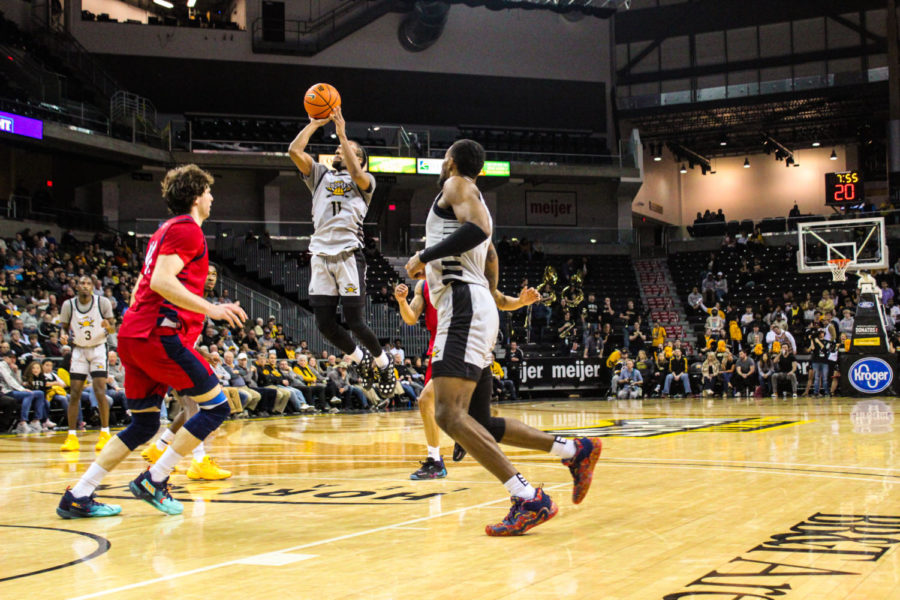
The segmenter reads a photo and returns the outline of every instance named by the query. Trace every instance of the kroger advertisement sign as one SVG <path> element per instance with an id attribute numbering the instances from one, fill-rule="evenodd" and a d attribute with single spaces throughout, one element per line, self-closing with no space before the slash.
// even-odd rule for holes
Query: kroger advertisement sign
<path id="1" fill-rule="evenodd" d="M 889 387 L 893 378 L 893 373 L 889 364 L 885 361 L 879 358 L 873 357 L 866 357 L 854 362 L 850 368 L 848 375 L 848 379 L 853 388 L 861 392 L 871 394 L 880 393 Z"/>

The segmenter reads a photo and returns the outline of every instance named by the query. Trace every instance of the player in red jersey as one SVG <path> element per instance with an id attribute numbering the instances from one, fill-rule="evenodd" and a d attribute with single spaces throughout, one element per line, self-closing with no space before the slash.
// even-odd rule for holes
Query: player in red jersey
<path id="1" fill-rule="evenodd" d="M 138 446 L 150 440 L 159 429 L 161 402 L 169 387 L 195 400 L 202 410 L 187 421 L 155 464 L 129 484 L 132 493 L 166 514 L 181 514 L 183 507 L 168 492 L 168 477 L 176 463 L 220 425 L 230 412 L 226 398 L 210 366 L 192 346 L 207 316 L 239 327 L 246 319 L 244 311 L 236 304 L 215 305 L 202 298 L 209 264 L 207 244 L 200 226 L 209 216 L 213 199 L 210 188 L 214 181 L 211 175 L 194 165 L 186 165 L 168 171 L 162 183 L 162 194 L 173 217 L 164 223 L 149 241 L 144 264 L 118 335 L 118 350 L 125 373 L 125 390 L 132 416 L 129 426 L 108 442 L 98 457 L 75 486 L 67 489 L 56 510 L 62 518 L 78 518 L 112 516 L 122 511 L 119 506 L 102 504 L 94 500 L 94 493 L 105 475 L 123 460 Z"/>
<path id="2" fill-rule="evenodd" d="M 428 353 L 428 364 L 425 376 L 425 386 L 418 399 L 418 403 L 424 426 L 428 456 L 417 471 L 410 475 L 410 479 L 417 480 L 443 478 L 447 476 L 447 471 L 440 453 L 440 430 L 435 419 L 433 386 L 431 382 L 432 368 L 432 357 L 437 329 L 437 312 L 431 301 L 426 280 L 420 280 L 416 285 L 412 302 L 407 302 L 408 288 L 405 284 L 399 284 L 395 289 L 394 293 L 402 318 L 407 325 L 415 325 L 424 309 L 426 328 L 430 335 Z M 498 290 L 493 284 L 491 290 L 499 310 L 514 311 L 540 300 L 540 293 L 532 288 L 523 288 L 518 298 L 507 296 Z M 454 449 L 454 460 L 461 460 L 465 452 L 460 445 L 458 450 Z M 496 268 L 496 265 L 486 266 L 486 272 L 491 267 Z"/>

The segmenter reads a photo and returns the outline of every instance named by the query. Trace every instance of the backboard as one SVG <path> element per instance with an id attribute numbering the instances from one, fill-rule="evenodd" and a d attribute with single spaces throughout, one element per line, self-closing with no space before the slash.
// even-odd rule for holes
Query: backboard
<path id="1" fill-rule="evenodd" d="M 886 242 L 886 231 L 883 217 L 869 217 L 865 218 L 798 223 L 798 273 L 826 273 L 831 271 L 828 261 L 842 258 L 852 260 L 847 271 L 857 271 L 862 270 L 877 271 L 889 268 L 889 257 Z"/>

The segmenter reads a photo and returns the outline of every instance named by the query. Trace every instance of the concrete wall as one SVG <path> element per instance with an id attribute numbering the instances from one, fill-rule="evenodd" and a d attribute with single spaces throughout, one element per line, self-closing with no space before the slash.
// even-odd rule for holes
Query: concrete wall
<path id="1" fill-rule="evenodd" d="M 825 174 L 855 167 L 855 154 L 844 147 L 836 147 L 838 160 L 830 161 L 831 146 L 795 152 L 799 167 L 786 168 L 784 162 L 776 161 L 773 155 L 749 155 L 751 169 L 743 168 L 745 156 L 715 159 L 713 163 L 717 173 L 703 176 L 699 167 L 684 174 L 679 173 L 680 165 L 665 151 L 663 161 L 655 163 L 649 155 L 645 159 L 645 181 L 633 204 L 633 212 L 679 226 L 692 224 L 697 212 L 722 208 L 728 220 L 757 219 L 786 215 L 796 201 L 802 214 L 828 214 L 832 211 L 825 206 Z M 662 207 L 662 214 L 649 209 L 651 202 Z"/>

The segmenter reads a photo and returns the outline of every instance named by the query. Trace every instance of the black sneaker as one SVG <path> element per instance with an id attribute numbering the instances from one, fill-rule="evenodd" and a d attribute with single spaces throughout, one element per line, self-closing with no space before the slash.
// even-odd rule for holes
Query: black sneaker
<path id="1" fill-rule="evenodd" d="M 362 348 L 363 356 L 358 365 L 358 373 L 362 387 L 367 388 L 373 385 L 375 377 L 374 373 L 375 371 L 374 356 L 366 348 Z"/>
<path id="2" fill-rule="evenodd" d="M 467 452 L 459 443 L 455 443 L 454 446 L 452 458 L 454 462 L 458 462 L 462 460 L 466 456 Z"/>
<path id="3" fill-rule="evenodd" d="M 377 394 L 383 399 L 390 399 L 394 394 L 394 390 L 396 386 L 396 380 L 393 366 L 389 364 L 384 368 L 375 368 L 375 379 L 374 383 Z"/>
<path id="4" fill-rule="evenodd" d="M 420 480 L 444 478 L 448 475 L 443 460 L 435 461 L 432 457 L 428 457 L 424 462 L 420 463 L 422 466 L 417 471 L 410 475 L 410 480 Z"/>

